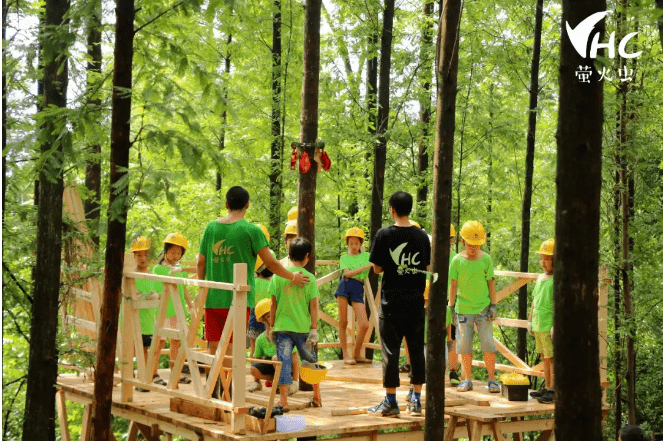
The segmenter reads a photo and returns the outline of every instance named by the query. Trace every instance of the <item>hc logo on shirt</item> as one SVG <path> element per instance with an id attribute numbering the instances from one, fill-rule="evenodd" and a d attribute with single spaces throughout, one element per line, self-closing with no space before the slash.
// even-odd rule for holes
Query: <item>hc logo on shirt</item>
<path id="1" fill-rule="evenodd" d="M 212 250 L 215 255 L 231 255 L 234 253 L 233 248 L 235 246 L 231 245 L 225 246 L 224 243 L 227 239 L 223 239 L 212 246 Z"/>
<path id="2" fill-rule="evenodd" d="M 410 266 L 416 266 L 420 264 L 420 260 L 416 260 L 420 252 L 413 253 L 402 253 L 403 249 L 408 245 L 407 241 L 393 250 L 389 250 L 390 255 L 397 266 L 405 265 Z"/>

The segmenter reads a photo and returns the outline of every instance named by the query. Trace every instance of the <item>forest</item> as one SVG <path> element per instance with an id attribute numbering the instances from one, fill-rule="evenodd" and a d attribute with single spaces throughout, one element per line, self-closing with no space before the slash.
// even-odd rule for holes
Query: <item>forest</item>
<path id="1" fill-rule="evenodd" d="M 205 224 L 224 214 L 224 194 L 229 187 L 242 184 L 251 194 L 247 220 L 268 226 L 271 250 L 285 257 L 282 233 L 289 209 L 309 197 L 316 259 L 333 260 L 346 250 L 344 231 L 358 225 L 371 237 L 381 227 L 392 223 L 386 198 L 398 189 L 412 193 L 416 202 L 412 216 L 430 235 L 435 231 L 437 108 L 443 13 L 449 0 L 324 0 L 320 3 L 320 59 L 315 67 L 306 64 L 309 41 L 304 32 L 310 0 L 156 0 L 27 0 L 3 0 L 3 115 L 2 260 L 3 356 L 2 439 L 21 440 L 31 419 L 28 380 L 30 354 L 43 344 L 51 354 L 46 366 L 74 357 L 56 317 L 37 320 L 37 310 L 58 314 L 58 293 L 64 291 L 62 250 L 76 235 L 61 212 L 63 187 L 75 184 L 81 194 L 95 255 L 87 270 L 103 278 L 105 263 L 110 278 L 109 256 L 121 256 L 137 236 L 147 236 L 158 246 L 169 232 L 182 232 L 191 245 L 183 259 L 195 261 Z M 466 220 L 479 220 L 489 236 L 483 249 L 493 257 L 495 269 L 539 273 L 538 245 L 556 235 L 558 167 L 580 168 L 556 146 L 562 136 L 560 99 L 565 82 L 596 84 L 602 105 L 597 117 L 577 108 L 579 124 L 591 128 L 597 121 L 602 144 L 599 209 L 597 262 L 611 280 L 608 307 L 607 412 L 601 434 L 611 441 L 625 423 L 641 425 L 648 434 L 663 435 L 663 69 L 662 0 L 595 0 L 596 11 L 607 11 L 598 56 L 573 71 L 561 66 L 567 1 L 517 0 L 462 0 L 458 18 L 451 127 L 449 199 L 450 221 L 458 230 Z M 314 194 L 303 196 L 300 162 L 291 160 L 297 142 L 324 143 L 331 169 L 315 173 Z M 533 366 L 538 358 L 533 340 L 524 333 L 495 327 L 506 344 Z M 533 284 L 500 305 L 500 316 L 526 319 Z M 322 292 L 320 308 L 336 314 L 334 295 Z M 114 418 L 112 429 L 117 438 L 126 438 L 127 422 Z M 52 323 L 51 338 L 35 335 L 35 322 Z M 82 410 L 71 406 L 69 421 L 74 438 Z M 334 327 L 320 328 L 322 341 L 338 339 Z M 584 221 L 570 228 L 571 233 L 587 231 Z M 578 325 L 571 314 L 566 325 L 572 332 Z M 306 106 L 315 85 L 314 108 Z M 450 253 L 461 252 L 461 242 Z"/>

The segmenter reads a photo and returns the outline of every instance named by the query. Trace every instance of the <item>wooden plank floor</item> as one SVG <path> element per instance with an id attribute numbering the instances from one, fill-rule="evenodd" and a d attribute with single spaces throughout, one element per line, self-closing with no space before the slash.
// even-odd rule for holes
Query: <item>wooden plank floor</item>
<path id="1" fill-rule="evenodd" d="M 341 361 L 330 361 L 333 365 L 321 387 L 323 406 L 319 408 L 304 408 L 311 398 L 312 392 L 299 392 L 289 398 L 289 404 L 297 408 L 289 413 L 306 416 L 306 430 L 295 433 L 285 433 L 279 432 L 264 434 L 248 431 L 243 435 L 233 435 L 229 424 L 185 415 L 170 411 L 170 399 L 166 395 L 154 392 L 134 392 L 134 402 L 121 403 L 119 388 L 115 386 L 113 398 L 113 414 L 151 426 L 158 425 L 162 431 L 190 439 L 239 440 L 275 440 L 326 435 L 337 435 L 345 439 L 370 440 L 378 436 L 379 439 L 406 440 L 423 439 L 422 429 L 424 417 L 411 417 L 403 410 L 399 418 L 386 418 L 362 413 L 362 408 L 377 405 L 384 397 L 385 391 L 382 385 L 381 363 L 346 365 Z M 497 394 L 489 394 L 486 383 L 474 381 L 474 391 L 458 393 L 452 388 L 446 388 L 447 407 L 445 412 L 461 411 L 460 425 L 465 415 L 476 415 L 481 420 L 492 420 L 538 414 L 551 416 L 555 406 L 540 404 L 531 398 L 526 402 L 509 402 Z M 94 385 L 85 376 L 61 375 L 58 379 L 58 384 L 65 393 L 67 399 L 86 404 L 91 402 Z M 403 387 L 398 388 L 398 403 L 405 406 L 405 396 L 408 389 L 408 374 L 400 374 Z M 268 389 L 264 387 L 262 391 L 248 395 L 248 406 L 252 397 L 267 401 Z M 411 431 L 404 433 L 377 434 L 378 430 L 402 428 Z M 461 426 L 455 433 L 456 437 L 467 437 L 466 428 Z M 182 392 L 193 391 L 192 385 L 179 385 Z M 422 401 L 424 412 L 426 405 L 426 394 L 423 390 Z M 161 377 L 167 379 L 168 370 L 160 370 Z M 253 378 L 247 376 L 247 385 Z"/>

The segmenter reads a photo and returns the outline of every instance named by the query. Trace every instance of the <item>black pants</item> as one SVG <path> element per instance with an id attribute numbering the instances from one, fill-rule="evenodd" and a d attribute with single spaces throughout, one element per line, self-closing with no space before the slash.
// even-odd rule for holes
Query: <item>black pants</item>
<path id="1" fill-rule="evenodd" d="M 400 386 L 399 369 L 399 363 L 400 349 L 403 338 L 405 338 L 408 346 L 411 366 L 411 384 L 420 385 L 425 383 L 424 328 L 424 311 L 417 314 L 393 314 L 381 316 L 379 320 L 379 328 L 381 339 L 383 357 L 382 361 L 383 369 L 383 388 L 396 388 Z"/>

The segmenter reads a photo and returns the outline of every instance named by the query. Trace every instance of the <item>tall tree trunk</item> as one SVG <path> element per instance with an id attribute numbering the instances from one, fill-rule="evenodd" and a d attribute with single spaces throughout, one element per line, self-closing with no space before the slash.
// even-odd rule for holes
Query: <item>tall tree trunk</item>
<path id="1" fill-rule="evenodd" d="M 121 91 L 130 91 L 132 87 L 132 75 L 134 24 L 135 9 L 133 0 L 116 0 L 116 17 L 112 106 L 109 209 L 104 284 L 96 359 L 97 363 L 93 402 L 92 433 L 93 440 L 110 440 L 112 434 L 110 429 L 112 401 L 113 379 L 123 272 L 126 229 L 126 218 L 128 210 L 128 184 L 126 180 L 127 169 L 129 165 L 131 105 L 131 95 Z"/>
<path id="2" fill-rule="evenodd" d="M 224 79 L 223 108 L 221 119 L 221 123 L 222 127 L 220 133 L 220 137 L 218 147 L 218 149 L 221 153 L 225 148 L 225 137 L 227 121 L 228 91 L 228 86 L 231 63 L 230 45 L 232 41 L 232 36 L 230 33 L 227 38 L 227 53 L 224 59 L 225 65 L 225 71 L 226 75 Z M 216 189 L 219 195 L 222 188 L 222 176 L 221 171 L 218 170 L 216 178 Z"/>
<path id="3" fill-rule="evenodd" d="M 660 14 L 659 14 L 657 22 L 659 31 L 659 35 L 661 43 L 661 49 L 663 46 L 663 23 L 662 14 L 663 4 L 663 0 L 655 0 L 657 10 L 658 9 L 660 9 Z"/>
<path id="4" fill-rule="evenodd" d="M 85 187 L 92 192 L 92 196 L 85 200 L 84 207 L 85 216 L 88 221 L 92 241 L 99 247 L 99 233 L 101 186 L 101 146 L 98 142 L 88 147 L 90 157 L 86 160 Z M 95 11 L 88 21 L 88 55 L 89 59 L 87 67 L 88 81 L 88 94 L 94 94 L 96 82 L 102 81 L 99 77 L 102 71 L 102 50 L 101 31 L 102 27 L 101 18 L 101 0 L 95 0 Z M 101 112 L 101 99 L 97 93 L 88 100 L 90 104 L 97 112 Z"/>
<path id="5" fill-rule="evenodd" d="M 561 26 L 561 55 L 559 69 L 559 103 L 557 137 L 557 180 L 555 272 L 554 287 L 554 353 L 566 356 L 554 359 L 556 397 L 555 434 L 557 440 L 601 440 L 603 436 L 601 425 L 601 398 L 598 332 L 598 273 L 603 105 L 603 84 L 597 81 L 582 82 L 574 75 L 579 66 L 591 66 L 593 78 L 599 75 L 593 59 L 580 57 L 572 45 L 566 33 L 566 22 L 573 28 L 592 14 L 606 10 L 605 0 L 591 0 L 584 2 L 563 0 Z M 604 41 L 604 20 L 596 26 L 600 33 L 600 41 Z"/>
<path id="6" fill-rule="evenodd" d="M 315 270 L 316 249 L 315 244 L 315 207 L 318 164 L 314 159 L 314 145 L 317 139 L 318 129 L 318 107 L 320 56 L 320 36 L 321 0 L 306 0 L 305 9 L 302 104 L 301 123 L 301 142 L 306 143 L 302 150 L 309 155 L 311 163 L 310 169 L 307 173 L 299 172 L 298 228 L 299 236 L 306 238 L 312 243 L 312 249 L 309 261 L 305 268 L 313 274 Z"/>
<path id="7" fill-rule="evenodd" d="M 525 168 L 525 180 L 522 204 L 522 221 L 520 267 L 520 272 L 528 272 L 530 253 L 530 218 L 534 162 L 538 96 L 539 88 L 538 78 L 542 28 L 543 8 L 543 0 L 537 0 L 534 34 L 533 53 L 532 57 L 531 70 L 530 95 Z M 523 320 L 527 319 L 527 289 L 525 285 L 519 289 L 518 301 L 518 318 Z M 522 360 L 526 360 L 526 329 L 518 328 L 517 355 Z"/>
<path id="8" fill-rule="evenodd" d="M 382 32 L 381 39 L 381 51 L 379 75 L 378 106 L 378 112 L 377 143 L 374 149 L 375 154 L 372 184 L 371 212 L 370 221 L 370 237 L 374 238 L 382 223 L 385 170 L 387 143 L 386 133 L 388 124 L 390 89 L 390 73 L 392 38 L 394 10 L 394 0 L 385 0 Z"/>
<path id="9" fill-rule="evenodd" d="M 461 0 L 445 0 L 442 10 L 437 43 L 437 83 L 436 132 L 434 166 L 434 187 L 433 196 L 434 222 L 432 271 L 439 276 L 433 280 L 430 293 L 428 313 L 427 360 L 427 377 L 428 381 L 424 440 L 443 440 L 444 430 L 442 423 L 444 419 L 445 376 L 446 306 L 448 301 L 447 286 L 450 247 L 449 241 L 452 201 L 452 180 L 455 128 L 455 110 L 456 104 L 461 4 Z"/>
<path id="10" fill-rule="evenodd" d="M 269 224 L 272 250 L 279 250 L 281 239 L 280 222 L 282 187 L 282 164 L 284 140 L 281 136 L 281 88 L 282 68 L 281 64 L 282 50 L 282 29 L 281 0 L 274 0 L 273 9 L 272 79 L 271 84 L 272 107 L 271 112 L 271 133 L 272 137 L 271 148 L 270 197 Z"/>
<path id="11" fill-rule="evenodd" d="M 30 348 L 23 430 L 23 440 L 55 440 L 55 399 L 58 359 L 56 344 L 60 283 L 62 240 L 63 182 L 63 144 L 69 141 L 66 118 L 48 118 L 40 130 L 41 152 L 44 159 L 39 178 L 40 188 L 38 205 L 36 265 L 34 271 L 34 289 L 30 335 Z M 70 7 L 67 0 L 46 0 L 45 13 L 40 36 L 51 35 L 48 41 L 44 40 L 44 51 L 42 58 L 44 65 L 44 110 L 51 106 L 65 108 L 68 82 L 67 38 L 56 39 L 52 36 L 68 33 L 69 20 L 65 17 Z"/>
<path id="12" fill-rule="evenodd" d="M 366 101 L 368 120 L 368 130 L 372 143 L 371 148 L 367 150 L 366 157 L 367 164 L 371 159 L 374 146 L 377 127 L 377 115 L 376 111 L 377 103 L 378 75 L 378 66 L 377 47 L 379 40 L 377 33 L 371 32 L 368 38 L 368 52 L 366 69 L 367 81 Z M 373 272 L 369 272 L 369 280 L 373 293 L 376 293 L 378 286 L 378 275 Z M 369 180 L 369 166 L 364 169 L 365 180 Z M 375 232 L 370 231 L 369 240 L 373 241 Z M 369 19 L 371 23 L 378 17 L 372 14 Z M 375 332 L 373 329 L 371 339 L 373 341 Z M 366 304 L 366 309 L 369 316 L 369 306 Z M 367 352 L 373 352 L 368 349 Z"/>
<path id="13" fill-rule="evenodd" d="M 455 223 L 461 230 L 461 193 L 462 171 L 462 166 L 464 158 L 464 152 L 465 128 L 466 118 L 468 114 L 468 109 L 470 94 L 473 82 L 474 65 L 472 62 L 470 69 L 470 74 L 469 85 L 467 92 L 460 131 L 460 142 L 458 168 L 458 177 L 456 193 L 456 212 Z M 459 251 L 459 241 L 455 241 L 456 253 Z"/>
<path id="14" fill-rule="evenodd" d="M 614 244 L 616 263 L 613 279 L 614 301 L 614 346 L 615 350 L 613 367 L 615 377 L 614 400 L 615 422 L 615 429 L 614 434 L 618 434 L 623 423 L 623 416 L 622 411 L 623 407 L 622 392 L 622 387 L 625 374 L 622 369 L 622 361 L 624 356 L 623 345 L 620 330 L 623 325 L 621 313 L 622 309 L 622 301 L 621 282 L 622 278 L 621 267 L 622 242 L 621 239 L 621 192 L 620 188 L 621 182 L 621 176 L 618 170 L 615 172 L 614 191 L 614 218 L 613 222 Z M 617 110 L 617 136 L 620 132 L 620 110 Z M 620 154 L 618 152 L 615 159 L 616 168 L 620 168 Z M 620 145 L 616 150 L 620 152 Z"/>
<path id="15" fill-rule="evenodd" d="M 429 139 L 429 126 L 431 118 L 431 96 L 430 92 L 431 86 L 431 67 L 430 69 L 433 24 L 432 17 L 434 10 L 434 5 L 433 1 L 427 1 L 423 6 L 423 22 L 421 38 L 420 58 L 421 70 L 422 96 L 420 102 L 420 115 L 421 137 L 419 143 L 418 168 L 418 188 L 416 196 L 416 217 L 421 220 L 426 217 L 426 208 L 428 188 L 427 183 L 427 172 L 429 165 L 429 158 L 427 146 Z"/>

